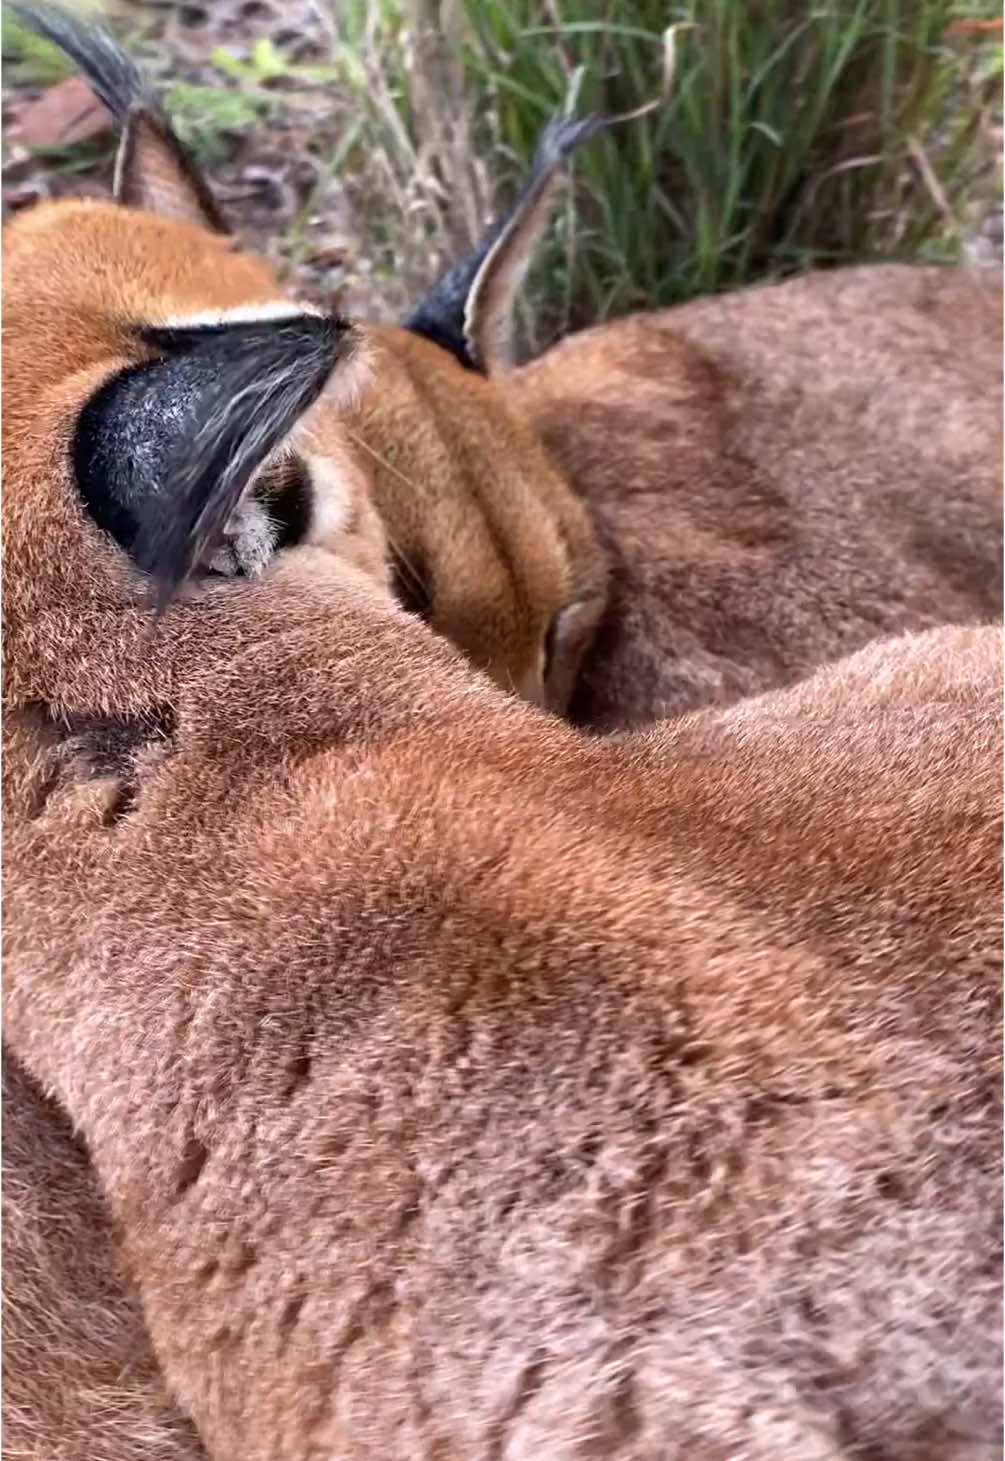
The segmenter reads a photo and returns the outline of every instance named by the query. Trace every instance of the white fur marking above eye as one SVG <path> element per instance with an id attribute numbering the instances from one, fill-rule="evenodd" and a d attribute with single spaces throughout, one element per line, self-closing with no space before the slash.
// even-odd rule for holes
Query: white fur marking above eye
<path id="1" fill-rule="evenodd" d="M 149 320 L 149 324 L 166 329 L 185 329 L 294 319 L 304 316 L 323 317 L 324 312 L 310 304 L 286 300 L 276 300 L 235 306 L 221 310 L 208 309 L 184 315 L 170 315 L 160 321 Z"/>

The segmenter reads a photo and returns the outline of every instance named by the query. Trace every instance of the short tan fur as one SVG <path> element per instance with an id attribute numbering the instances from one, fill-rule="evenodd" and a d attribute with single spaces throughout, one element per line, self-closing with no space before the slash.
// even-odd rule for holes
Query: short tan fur
<path id="1" fill-rule="evenodd" d="M 343 424 L 371 468 L 373 499 L 389 534 L 397 593 L 505 689 L 552 710 L 565 709 L 579 665 L 606 604 L 607 567 L 586 512 L 520 416 L 506 408 L 499 385 L 463 368 L 447 351 L 417 335 L 390 326 L 369 332 L 374 361 L 373 384 L 361 393 L 358 407 L 342 415 Z"/>
<path id="2" fill-rule="evenodd" d="M 68 324 L 44 285 L 66 262 L 59 218 L 98 219 L 92 206 L 25 220 L 5 237 L 6 385 L 16 408 L 4 435 L 6 1029 L 17 1055 L 67 1108 L 85 1136 L 119 1225 L 165 1376 L 214 1456 L 669 1456 L 981 1458 L 995 1454 L 1000 1341 L 1000 636 L 952 629 L 876 646 L 790 691 L 604 747 L 501 697 L 388 600 L 379 551 L 342 515 L 339 539 L 282 553 L 260 580 L 190 585 L 152 635 L 140 574 L 86 519 L 66 455 L 75 420 L 108 373 L 134 364 L 135 340 L 114 308 L 68 311 L 84 358 L 61 355 Z M 97 253 L 114 302 L 144 279 L 145 298 L 203 308 L 195 274 L 180 284 L 131 213 Z M 90 1454 L 122 1460 L 190 1454 L 140 1355 L 135 1396 Z M 220 247 L 202 261 L 233 281 L 232 304 L 268 303 L 270 283 Z M 124 1339 L 121 1326 L 83 1331 L 84 1361 L 99 1373 Z M 58 1393 L 58 1357 L 50 1340 L 30 1355 L 37 1395 Z M 60 1283 L 43 1271 L 35 1311 L 59 1323 Z M 66 1416 L 37 1419 L 36 1454 L 52 1456 Z M 29 228 L 47 269 L 27 269 Z"/>
<path id="3" fill-rule="evenodd" d="M 586 661 L 572 714 L 594 729 L 618 728 L 787 683 L 886 632 L 1002 617 L 1002 296 L 959 269 L 887 265 L 819 273 L 622 321 L 571 337 L 504 380 L 512 409 L 535 430 L 588 506 L 611 567 L 610 607 Z"/>
<path id="4" fill-rule="evenodd" d="M 516 372 L 510 369 L 513 304 L 564 158 L 602 125 L 588 119 L 546 128 L 522 196 L 470 257 L 453 267 L 401 327 L 377 327 L 368 342 L 373 369 L 351 403 L 320 413 L 329 452 L 337 440 L 339 489 L 368 520 L 370 561 L 376 546 L 370 501 L 380 513 L 396 594 L 503 686 L 552 709 L 566 710 L 586 654 L 573 711 L 577 722 L 596 729 L 620 727 L 783 684 L 881 633 L 1001 616 L 1001 301 L 957 270 L 887 266 L 820 274 L 583 332 Z M 119 195 L 173 218 L 225 228 L 203 180 L 162 124 L 126 127 Z M 247 258 L 263 299 L 276 299 L 276 284 Z M 140 313 L 161 307 L 141 290 Z M 80 236 L 86 258 L 94 230 Z"/>

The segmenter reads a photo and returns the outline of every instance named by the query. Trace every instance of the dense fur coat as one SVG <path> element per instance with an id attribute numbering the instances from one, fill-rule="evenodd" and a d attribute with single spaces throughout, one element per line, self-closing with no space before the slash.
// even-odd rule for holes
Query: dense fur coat
<path id="1" fill-rule="evenodd" d="M 43 1461 L 195 1461 L 205 1455 L 192 1424 L 168 1403 L 134 1291 L 120 1265 L 104 1201 L 92 1166 L 61 1111 L 44 1097 L 5 1052 L 3 1058 L 3 1275 L 4 1449 L 10 1457 Z"/>
<path id="2" fill-rule="evenodd" d="M 166 1384 L 214 1457 L 498 1456 L 743 1457 L 994 1455 L 999 1417 L 999 1109 L 1001 644 L 997 630 L 952 630 L 876 645 L 791 690 L 604 744 L 503 695 L 340 554 L 309 545 L 284 552 L 260 581 L 225 580 L 175 602 L 152 634 L 128 560 L 87 521 L 69 471 L 65 432 L 95 388 L 96 368 L 62 376 L 50 363 L 59 316 L 35 312 L 36 344 L 6 367 L 17 411 L 5 423 L 5 1034 L 17 1059 L 62 1105 L 85 1140 L 120 1233 Z"/>
<path id="3" fill-rule="evenodd" d="M 284 570 L 228 600 L 243 649 L 213 657 L 207 640 L 179 694 L 172 752 L 146 767 L 132 811 L 108 825 L 82 785 L 59 786 L 39 761 L 35 816 L 7 834 L 5 1030 L 15 1050 L 82 1129 L 119 1226 L 165 1376 L 216 1457 L 480 1456 L 767 1457 L 993 1455 L 999 1419 L 1000 642 L 995 631 L 949 631 L 872 649 L 789 692 L 670 726 L 639 741 L 591 745 L 477 680 L 425 632 L 301 549 Z"/>
<path id="4" fill-rule="evenodd" d="M 887 265 L 818 273 L 626 320 L 573 336 L 504 381 L 511 408 L 537 430 L 552 456 L 589 507 L 611 566 L 611 605 L 584 667 L 572 714 L 583 724 L 608 730 L 783 685 L 885 633 L 1002 617 L 1002 297 L 955 269 Z"/>
<path id="5" fill-rule="evenodd" d="M 996 1455 L 999 1318 L 998 1066 L 1000 643 L 993 631 L 953 631 L 877 646 L 789 692 L 601 746 L 506 700 L 386 598 L 381 537 L 336 412 L 307 426 L 339 510 L 312 543 L 283 553 L 262 582 L 203 584 L 171 608 L 155 633 L 130 561 L 89 522 L 67 464 L 74 424 L 100 384 L 133 360 L 135 318 L 273 302 L 273 281 L 225 240 L 89 204 L 23 219 L 5 256 L 5 1026 L 19 1057 L 67 1108 L 93 1150 L 168 1384 L 216 1457 L 315 1456 L 924 1457 Z M 165 1404 L 80 1146 L 13 1062 L 5 1092 L 7 1295 L 7 1440 L 26 1455 L 119 1461 L 200 1455 L 192 1430 Z M 401 438 L 437 347 L 397 333 L 382 375 L 404 385 Z M 66 1208 L 40 1207 L 45 1171 L 58 1177 Z M 794 616 L 797 644 L 841 653 Z M 666 705 L 660 681 L 626 719 Z M 491 440 L 492 417 L 473 413 L 474 442 Z M 966 589 L 947 616 L 970 616 Z"/>

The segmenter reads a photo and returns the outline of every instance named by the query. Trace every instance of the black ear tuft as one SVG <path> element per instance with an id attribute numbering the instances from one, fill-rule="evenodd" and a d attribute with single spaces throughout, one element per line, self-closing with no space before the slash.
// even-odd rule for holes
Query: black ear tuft
<path id="1" fill-rule="evenodd" d="M 11 12 L 40 36 L 54 45 L 72 61 L 98 98 L 110 112 L 120 127 L 124 125 L 130 109 L 137 105 L 152 107 L 156 105 L 139 70 L 107 31 L 97 25 L 54 4 L 23 4 L 14 0 L 8 5 Z"/>
<path id="2" fill-rule="evenodd" d="M 355 343 L 351 328 L 338 318 L 298 312 L 285 317 L 209 325 L 148 328 L 138 332 L 159 357 L 126 370 L 104 385 L 81 412 L 72 446 L 76 480 L 90 514 L 152 578 L 159 606 L 163 607 L 200 560 L 215 547 L 254 476 L 322 392 L 335 366 L 350 357 Z"/>
<path id="3" fill-rule="evenodd" d="M 470 307 L 473 288 L 489 262 L 498 264 L 493 273 L 506 278 L 506 295 L 498 291 L 492 305 L 497 313 L 512 307 L 514 287 L 518 287 L 547 218 L 543 205 L 559 169 L 577 147 L 609 126 L 608 119 L 594 114 L 578 119 L 552 118 L 539 138 L 527 179 L 514 205 L 486 233 L 475 250 L 446 270 L 432 290 L 403 321 L 403 327 L 450 351 L 467 369 L 484 370 L 492 363 L 483 358 L 475 343 L 480 329 L 471 330 Z"/>
<path id="4" fill-rule="evenodd" d="M 118 202 L 180 221 L 191 222 L 220 233 L 231 232 L 192 158 L 186 153 L 138 67 L 104 28 L 53 4 L 28 5 L 16 0 L 9 7 L 25 24 L 65 53 L 122 129 L 113 190 Z"/>

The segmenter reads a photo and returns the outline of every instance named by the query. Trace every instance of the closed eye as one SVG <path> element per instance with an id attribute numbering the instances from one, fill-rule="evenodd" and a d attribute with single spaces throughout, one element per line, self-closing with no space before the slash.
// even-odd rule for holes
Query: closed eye
<path id="1" fill-rule="evenodd" d="M 543 677 L 545 681 L 549 678 L 553 668 L 558 641 L 559 623 L 563 611 L 561 611 L 551 619 L 546 632 L 543 647 Z"/>
<path id="2" fill-rule="evenodd" d="M 409 558 L 391 544 L 392 566 L 392 592 L 403 608 L 428 623 L 431 619 L 433 602 L 424 565 Z"/>

